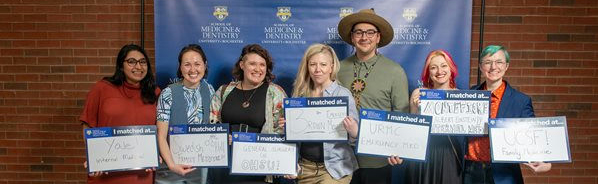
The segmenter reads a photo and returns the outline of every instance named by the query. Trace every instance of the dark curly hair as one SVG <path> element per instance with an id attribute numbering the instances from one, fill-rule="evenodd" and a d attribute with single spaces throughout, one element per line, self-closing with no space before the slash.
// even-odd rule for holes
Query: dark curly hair
<path id="1" fill-rule="evenodd" d="M 114 85 L 119 86 L 123 85 L 124 81 L 126 80 L 126 76 L 123 70 L 124 61 L 128 53 L 132 51 L 138 51 L 143 54 L 147 62 L 147 69 L 146 76 L 140 81 L 141 95 L 143 102 L 147 104 L 153 104 L 157 101 L 158 97 L 155 92 L 156 88 L 155 80 L 152 69 L 150 60 L 145 50 L 139 46 L 134 44 L 130 44 L 122 47 L 119 52 L 117 56 L 116 65 L 114 74 L 110 77 L 104 77 L 103 79 L 113 84 Z"/>
<path id="2" fill-rule="evenodd" d="M 266 82 L 270 82 L 275 79 L 275 75 L 273 73 L 272 75 L 273 66 L 273 62 L 271 57 L 268 51 L 261 46 L 257 44 L 250 44 L 245 46 L 242 50 L 241 54 L 238 59 L 232 71 L 232 75 L 236 80 L 240 81 L 244 80 L 244 73 L 242 69 L 240 67 L 240 62 L 244 59 L 247 54 L 253 53 L 258 55 L 263 58 L 266 62 L 267 69 L 264 81 Z"/>

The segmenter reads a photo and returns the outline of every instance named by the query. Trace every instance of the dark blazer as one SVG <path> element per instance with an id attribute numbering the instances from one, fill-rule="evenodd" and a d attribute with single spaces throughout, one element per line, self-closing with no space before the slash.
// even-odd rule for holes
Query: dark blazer
<path id="1" fill-rule="evenodd" d="M 505 91 L 502 98 L 496 118 L 520 118 L 535 117 L 531 99 L 530 97 L 514 89 L 505 81 L 506 85 Z M 494 182 L 496 184 L 523 184 L 523 180 L 519 164 L 505 163 L 492 163 L 491 166 L 493 174 Z M 485 82 L 479 85 L 474 86 L 470 89 L 475 90 L 483 90 Z M 464 145 L 464 153 L 467 154 L 467 141 Z"/>

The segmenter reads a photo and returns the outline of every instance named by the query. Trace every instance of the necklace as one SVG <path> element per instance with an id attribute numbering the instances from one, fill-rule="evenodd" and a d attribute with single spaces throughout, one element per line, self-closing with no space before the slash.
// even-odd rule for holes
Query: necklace
<path id="1" fill-rule="evenodd" d="M 245 91 L 243 88 L 243 85 L 241 81 L 240 87 L 241 85 L 241 89 L 243 93 L 244 101 L 241 106 L 244 108 L 248 108 L 250 105 L 250 101 L 257 90 L 257 89 L 261 84 L 261 82 L 259 86 L 258 84 L 258 87 L 254 88 L 253 91 L 249 97 L 250 98 L 246 98 Z"/>
<path id="2" fill-rule="evenodd" d="M 378 56 L 372 65 L 365 74 L 363 78 L 359 78 L 359 76 L 356 62 L 353 63 L 354 68 L 354 80 L 351 84 L 351 90 L 356 103 L 357 107 L 360 108 L 360 101 L 361 91 L 362 93 L 366 86 L 366 80 L 372 70 L 376 64 L 378 60 Z M 361 67 L 359 67 L 359 72 L 360 74 Z"/>

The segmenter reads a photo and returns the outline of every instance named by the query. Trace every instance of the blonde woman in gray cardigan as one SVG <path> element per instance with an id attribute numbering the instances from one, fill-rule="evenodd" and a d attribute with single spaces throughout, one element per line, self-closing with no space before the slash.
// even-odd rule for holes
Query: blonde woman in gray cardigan
<path id="1" fill-rule="evenodd" d="M 320 97 L 343 96 L 349 97 L 349 115 L 343 119 L 343 125 L 349 134 L 349 141 L 332 143 L 323 142 L 309 142 L 301 143 L 300 150 L 299 172 L 298 176 L 284 176 L 290 179 L 297 178 L 299 184 L 308 183 L 333 183 L 346 184 L 350 183 L 353 171 L 358 169 L 358 164 L 350 143 L 354 141 L 357 136 L 357 121 L 358 115 L 354 101 L 349 90 L 339 85 L 336 79 L 336 75 L 339 70 L 339 61 L 334 51 L 330 46 L 322 44 L 312 44 L 306 51 L 301 61 L 297 75 L 294 84 L 293 97 Z M 285 121 L 282 117 L 279 121 L 279 127 L 284 127 Z"/>

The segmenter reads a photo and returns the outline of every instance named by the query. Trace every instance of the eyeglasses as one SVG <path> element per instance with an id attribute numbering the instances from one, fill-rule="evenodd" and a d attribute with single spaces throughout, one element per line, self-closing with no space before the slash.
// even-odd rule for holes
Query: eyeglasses
<path id="1" fill-rule="evenodd" d="M 507 64 L 504 60 L 500 59 L 498 60 L 493 60 L 495 61 L 489 60 L 485 60 L 481 61 L 481 66 L 485 68 L 489 68 L 494 64 L 498 67 L 503 67 Z"/>
<path id="2" fill-rule="evenodd" d="M 369 29 L 371 30 L 362 31 L 364 30 L 354 30 L 351 32 L 353 37 L 363 37 L 364 33 L 367 37 L 367 38 L 371 38 L 375 36 L 377 32 L 378 34 L 379 32 L 380 31 L 373 30 Z"/>
<path id="3" fill-rule="evenodd" d="M 144 58 L 143 58 L 139 60 L 138 60 L 134 58 L 128 58 L 130 59 L 125 59 L 125 63 L 126 63 L 131 67 L 135 67 L 138 62 L 140 66 L 147 66 L 147 60 Z"/>

